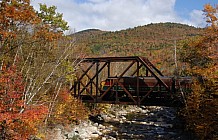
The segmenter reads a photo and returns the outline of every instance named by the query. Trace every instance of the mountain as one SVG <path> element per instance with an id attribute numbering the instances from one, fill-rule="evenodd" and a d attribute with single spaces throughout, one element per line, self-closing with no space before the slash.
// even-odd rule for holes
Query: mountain
<path id="1" fill-rule="evenodd" d="M 100 35 L 106 32 L 104 31 L 102 31 L 98 29 L 89 29 L 85 30 L 82 31 L 74 33 L 76 34 L 71 35 L 76 38 L 77 42 L 83 42 L 85 40 L 90 40 L 88 39 L 92 38 L 97 35 Z"/>
<path id="2" fill-rule="evenodd" d="M 151 24 L 143 26 L 140 26 L 119 31 L 103 31 L 96 29 L 91 29 L 79 32 L 72 35 L 70 35 L 76 39 L 76 43 L 75 45 L 78 50 L 84 50 L 81 52 L 90 57 L 97 56 L 143 56 L 147 57 L 163 71 L 167 68 L 171 69 L 174 64 L 174 51 L 176 45 L 177 47 L 178 51 L 187 39 L 194 38 L 203 34 L 203 28 L 196 28 L 192 26 L 176 23 L 157 23 L 155 24 Z M 172 70 L 168 70 L 170 73 L 172 73 Z"/>

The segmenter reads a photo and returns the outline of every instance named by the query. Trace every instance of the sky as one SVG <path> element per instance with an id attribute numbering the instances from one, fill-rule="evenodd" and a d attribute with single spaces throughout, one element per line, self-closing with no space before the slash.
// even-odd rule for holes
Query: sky
<path id="1" fill-rule="evenodd" d="M 213 6 L 218 5 L 218 0 L 31 0 L 31 4 L 37 11 L 39 8 L 39 3 L 45 4 L 49 6 L 53 5 L 57 7 L 57 12 L 63 13 L 63 17 L 65 21 L 67 21 L 71 31 L 76 31 L 76 32 L 88 29 L 98 29 L 106 31 L 116 31 L 139 26 L 150 24 L 150 23 L 171 22 L 186 24 L 191 25 L 197 27 L 205 27 L 206 25 L 205 18 L 202 11 L 205 4 L 209 3 Z"/>

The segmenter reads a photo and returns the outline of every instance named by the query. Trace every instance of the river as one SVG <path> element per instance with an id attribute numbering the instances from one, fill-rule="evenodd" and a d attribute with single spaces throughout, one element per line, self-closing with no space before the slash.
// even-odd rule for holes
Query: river
<path id="1" fill-rule="evenodd" d="M 56 129 L 56 132 L 52 133 L 55 140 L 69 140 L 73 139 L 88 140 L 110 140 L 131 139 L 154 140 L 197 140 L 191 132 L 185 131 L 185 123 L 179 118 L 177 114 L 178 110 L 179 109 L 171 107 L 149 106 L 143 106 L 137 107 L 139 106 L 126 105 L 128 106 L 110 105 L 106 110 L 106 112 L 102 112 L 95 116 L 90 116 L 89 121 L 82 122 L 78 125 L 74 125 L 73 128 L 68 131 L 64 131 L 60 128 Z"/>
<path id="2" fill-rule="evenodd" d="M 126 107 L 119 109 L 115 109 L 113 113 L 111 113 L 115 115 L 110 116 L 110 119 L 107 118 L 105 122 L 102 123 L 103 126 L 106 126 L 106 128 L 112 128 L 107 131 L 108 132 L 102 134 L 98 139 L 134 139 L 157 140 L 192 140 L 197 139 L 190 133 L 185 131 L 184 124 L 184 123 L 177 115 L 177 110 L 176 108 L 168 107 L 161 107 L 157 106 L 149 107 L 138 107 L 132 106 L 130 107 Z"/>

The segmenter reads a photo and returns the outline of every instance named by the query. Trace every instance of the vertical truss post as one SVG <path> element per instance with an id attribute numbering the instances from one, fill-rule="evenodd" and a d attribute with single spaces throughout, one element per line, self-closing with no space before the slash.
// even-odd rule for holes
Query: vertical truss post
<path id="1" fill-rule="evenodd" d="M 108 67 L 108 77 L 110 77 L 110 62 L 106 63 L 109 65 L 107 65 Z"/>
<path id="2" fill-rule="evenodd" d="M 116 97 L 115 102 L 118 103 L 119 102 L 118 95 L 118 82 L 116 85 L 115 95 L 115 99 Z"/>
<path id="3" fill-rule="evenodd" d="M 81 93 L 80 92 L 80 80 L 78 83 L 78 97 L 80 98 Z"/>
<path id="4" fill-rule="evenodd" d="M 74 87 L 74 97 L 76 97 L 77 89 L 77 82 L 75 80 L 74 84 L 73 89 Z"/>
<path id="5" fill-rule="evenodd" d="M 93 83 L 91 79 L 90 87 L 90 91 L 91 93 L 89 94 L 93 95 Z"/>
<path id="6" fill-rule="evenodd" d="M 136 82 L 137 86 L 137 90 L 136 88 L 137 96 L 137 100 L 139 106 L 140 104 L 139 91 L 139 70 L 140 68 L 138 60 L 137 62 L 137 84 Z"/>
<path id="7" fill-rule="evenodd" d="M 95 89 L 96 93 L 96 101 L 97 103 L 98 95 L 98 91 L 99 77 L 99 62 L 96 62 L 96 85 Z"/>
<path id="8" fill-rule="evenodd" d="M 149 72 L 147 68 L 146 69 L 146 77 L 148 77 Z"/>
<path id="9" fill-rule="evenodd" d="M 151 69 L 149 65 L 151 65 L 151 64 L 147 62 L 148 60 L 146 59 L 147 61 L 145 61 L 141 58 L 139 56 L 138 58 L 142 64 L 147 68 L 145 69 L 148 69 L 152 76 L 156 78 L 160 84 L 161 84 L 170 92 L 171 92 L 168 86 L 168 84 L 167 86 L 165 82 L 162 81 L 164 80 L 161 80 L 159 76 L 161 76 L 163 76 L 162 73 L 159 72 L 161 71 L 155 71 L 158 72 L 159 75 L 158 77 L 152 69 Z M 152 67 L 153 69 L 153 64 Z M 156 70 L 156 68 L 154 69 Z"/>
<path id="10" fill-rule="evenodd" d="M 141 64 L 138 68 L 138 69 L 136 67 L 136 70 L 130 75 L 133 76 L 138 72 L 136 71 L 139 69 L 144 65 Z"/>

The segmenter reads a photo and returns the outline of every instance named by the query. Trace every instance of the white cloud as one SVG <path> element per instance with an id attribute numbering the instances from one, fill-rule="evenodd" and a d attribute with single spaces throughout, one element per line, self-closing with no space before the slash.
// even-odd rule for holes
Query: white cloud
<path id="1" fill-rule="evenodd" d="M 64 18 L 69 24 L 71 28 L 75 28 L 77 32 L 78 31 L 90 28 L 97 28 L 103 30 L 112 30 L 112 31 L 124 29 L 134 27 L 139 25 L 143 25 L 151 23 L 164 22 L 173 22 L 190 23 L 196 25 L 201 24 L 199 13 L 198 11 L 193 11 L 191 15 L 191 21 L 183 20 L 176 15 L 174 8 L 175 4 L 175 0 L 87 0 L 84 2 L 77 2 L 74 0 L 63 0 L 65 1 L 57 0 L 32 0 L 32 5 L 37 8 L 37 3 L 45 3 L 50 6 L 53 5 L 57 6 L 59 12 L 64 14 Z"/>
<path id="2" fill-rule="evenodd" d="M 193 10 L 190 14 L 190 20 L 191 24 L 193 24 L 195 26 L 200 27 L 205 26 L 206 22 L 204 18 L 203 11 L 201 10 Z"/>
<path id="3" fill-rule="evenodd" d="M 108 0 L 88 0 L 88 2 L 98 3 L 102 3 Z"/>

